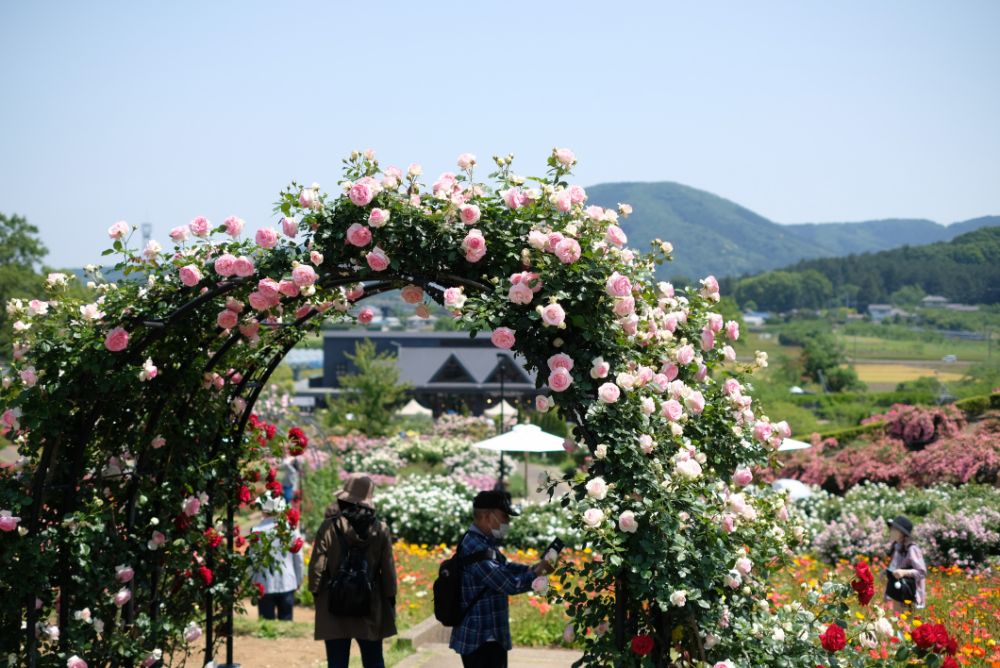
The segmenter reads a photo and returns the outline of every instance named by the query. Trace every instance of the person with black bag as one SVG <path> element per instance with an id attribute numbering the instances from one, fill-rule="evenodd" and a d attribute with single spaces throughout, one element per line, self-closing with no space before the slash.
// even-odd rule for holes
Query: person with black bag
<path id="1" fill-rule="evenodd" d="M 348 668 L 351 640 L 357 640 L 364 668 L 384 668 L 382 641 L 396 634 L 395 616 L 396 574 L 390 533 L 385 523 L 377 519 L 373 503 L 374 483 L 368 476 L 348 478 L 336 501 L 327 508 L 324 520 L 318 529 L 309 566 L 309 589 L 314 595 L 316 615 L 314 639 L 325 641 L 329 668 Z"/>
<path id="2" fill-rule="evenodd" d="M 449 647 L 461 655 L 463 666 L 470 668 L 506 668 L 508 652 L 511 644 L 508 595 L 530 592 L 534 579 L 553 571 L 553 564 L 545 558 L 531 566 L 509 562 L 498 550 L 498 545 L 509 527 L 510 518 L 519 514 L 511 507 L 511 494 L 501 491 L 486 491 L 478 493 L 473 502 L 474 520 L 459 544 L 456 556 L 461 574 L 461 587 L 457 610 L 450 616 L 454 622 Z M 438 601 L 434 603 L 438 614 Z"/>
<path id="3" fill-rule="evenodd" d="M 921 549 L 912 540 L 913 523 L 903 515 L 889 521 L 890 537 L 893 541 L 889 551 L 890 561 L 887 571 L 887 584 L 884 598 L 890 609 L 896 612 L 904 612 L 912 606 L 923 609 L 926 600 L 925 585 L 927 570 Z"/>

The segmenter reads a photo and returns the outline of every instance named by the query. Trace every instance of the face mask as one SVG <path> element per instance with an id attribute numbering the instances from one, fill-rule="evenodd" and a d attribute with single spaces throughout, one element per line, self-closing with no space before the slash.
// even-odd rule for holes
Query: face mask
<path id="1" fill-rule="evenodd" d="M 508 532 L 510 527 L 509 523 L 501 523 L 499 527 L 491 531 L 493 537 L 499 540 L 504 538 Z"/>

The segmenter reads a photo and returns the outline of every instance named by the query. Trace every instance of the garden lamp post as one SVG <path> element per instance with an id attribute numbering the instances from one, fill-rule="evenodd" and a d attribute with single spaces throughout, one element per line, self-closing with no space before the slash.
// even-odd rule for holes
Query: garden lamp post
<path id="1" fill-rule="evenodd" d="M 500 382 L 500 418 L 499 433 L 504 434 L 504 411 L 505 395 L 504 390 L 505 372 L 504 361 L 505 357 L 503 353 L 496 353 L 500 368 L 499 372 Z M 503 490 L 503 475 L 504 471 L 503 462 L 503 451 L 501 450 L 500 454 L 499 473 L 497 485 L 498 489 Z"/>

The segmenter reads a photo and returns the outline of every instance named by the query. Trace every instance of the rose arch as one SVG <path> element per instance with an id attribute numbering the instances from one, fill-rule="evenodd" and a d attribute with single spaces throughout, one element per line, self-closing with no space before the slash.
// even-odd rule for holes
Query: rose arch
<path id="1" fill-rule="evenodd" d="M 428 190 L 419 183 L 421 168 L 382 168 L 369 151 L 350 156 L 337 194 L 292 184 L 277 202 L 280 230 L 264 227 L 251 234 L 235 216 L 216 228 L 202 217 L 170 232 L 176 248 L 130 247 L 131 227 L 119 222 L 108 231 L 126 279 L 113 284 L 94 271 L 85 300 L 70 296 L 66 277 L 50 275 L 46 299 L 9 305 L 16 336 L 13 367 L 0 395 L 3 432 L 17 446 L 21 461 L 0 477 L 0 507 L 15 530 L 0 532 L 0 650 L 30 665 L 151 665 L 181 659 L 201 634 L 207 637 L 206 661 L 232 655 L 231 618 L 234 602 L 255 594 L 245 575 L 250 559 L 268 559 L 253 549 L 242 554 L 234 513 L 262 480 L 261 455 L 297 445 L 263 430 L 252 418 L 255 399 L 287 351 L 326 318 L 367 319 L 363 297 L 395 289 L 421 313 L 425 299 L 435 299 L 473 330 L 490 331 L 495 345 L 517 351 L 540 373 L 539 410 L 557 409 L 576 424 L 574 437 L 593 454 L 590 469 L 571 478 L 572 492 L 562 499 L 586 528 L 593 556 L 563 568 L 557 597 L 567 604 L 572 622 L 566 633 L 581 642 L 589 665 L 691 665 L 731 660 L 733 665 L 773 665 L 759 639 L 761 626 L 787 628 L 783 665 L 816 664 L 818 619 L 807 610 L 768 610 L 764 589 L 769 571 L 782 565 L 798 533 L 787 521 L 784 498 L 752 485 L 750 467 L 765 464 L 788 426 L 770 423 L 750 396 L 746 376 L 756 364 L 738 364 L 730 344 L 739 337 L 738 326 L 717 313 L 718 286 L 711 276 L 684 292 L 654 278 L 653 269 L 672 249 L 659 241 L 648 256 L 629 249 L 619 220 L 631 211 L 588 205 L 585 190 L 566 181 L 576 158 L 562 148 L 548 157 L 546 176 L 526 179 L 513 173 L 510 157 L 498 157 L 489 185 L 477 182 L 475 157 L 461 155 L 458 174 L 443 173 Z M 280 522 L 286 538 L 295 517 Z"/>

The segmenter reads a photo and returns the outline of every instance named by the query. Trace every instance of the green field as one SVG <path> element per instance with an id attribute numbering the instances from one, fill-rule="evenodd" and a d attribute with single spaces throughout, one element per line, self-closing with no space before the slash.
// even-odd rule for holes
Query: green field
<path id="1" fill-rule="evenodd" d="M 955 355 L 959 362 L 983 362 L 991 359 L 1000 359 L 996 342 L 991 348 L 986 341 L 951 340 L 930 342 L 917 340 L 900 340 L 867 336 L 855 336 L 838 333 L 837 337 L 848 358 L 860 360 L 872 359 L 917 361 L 915 360 L 940 361 L 947 355 Z"/>

